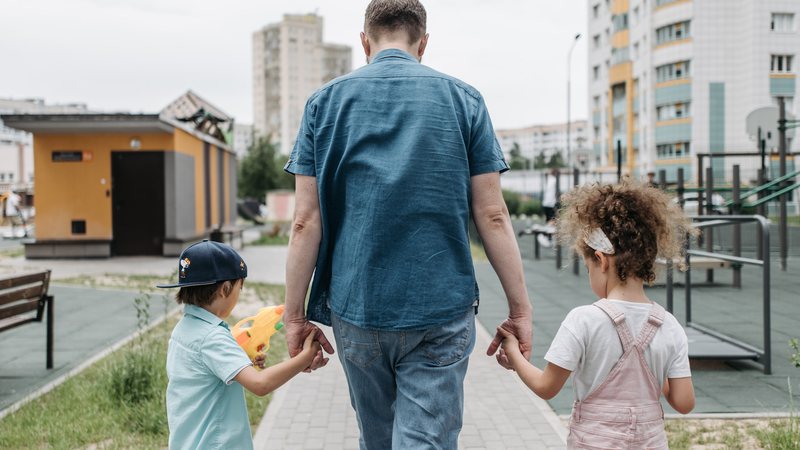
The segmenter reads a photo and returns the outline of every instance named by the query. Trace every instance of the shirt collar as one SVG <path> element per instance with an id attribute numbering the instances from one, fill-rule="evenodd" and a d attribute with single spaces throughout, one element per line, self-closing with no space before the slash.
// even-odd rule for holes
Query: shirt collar
<path id="1" fill-rule="evenodd" d="M 405 51 L 398 49 L 390 48 L 381 51 L 373 58 L 371 63 L 375 63 L 390 59 L 397 59 L 395 58 L 403 59 L 414 62 L 419 63 L 419 61 L 411 55 Z"/>
<path id="2" fill-rule="evenodd" d="M 219 325 L 229 329 L 229 327 L 226 322 L 207 310 L 201 307 L 194 305 L 187 304 L 184 309 L 184 313 L 196 317 L 213 325 Z"/>

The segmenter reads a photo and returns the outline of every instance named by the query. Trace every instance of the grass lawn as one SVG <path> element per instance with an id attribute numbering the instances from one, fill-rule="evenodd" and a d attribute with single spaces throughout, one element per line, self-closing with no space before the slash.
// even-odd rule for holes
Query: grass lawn
<path id="1" fill-rule="evenodd" d="M 32 401 L 0 421 L 0 449 L 39 449 L 43 448 L 70 449 L 84 448 L 121 449 L 167 449 L 168 435 L 164 394 L 167 382 L 165 363 L 168 338 L 179 317 L 174 316 L 153 328 L 122 348 L 73 377 L 46 394 Z M 283 286 L 246 282 L 240 302 L 259 301 L 258 305 L 279 303 L 283 297 Z M 272 395 L 258 397 L 246 392 L 246 398 L 252 431 L 260 422 Z M 129 277 L 116 275 L 98 278 L 93 286 L 116 287 L 121 279 L 129 279 L 128 289 L 142 285 L 153 286 L 149 277 Z M 284 334 L 275 334 L 271 341 L 271 348 L 267 356 L 267 364 L 272 365 L 287 356 Z M 78 278 L 64 281 L 80 284 L 88 283 L 86 279 Z M 232 316 L 227 322 L 233 324 L 239 319 Z"/>

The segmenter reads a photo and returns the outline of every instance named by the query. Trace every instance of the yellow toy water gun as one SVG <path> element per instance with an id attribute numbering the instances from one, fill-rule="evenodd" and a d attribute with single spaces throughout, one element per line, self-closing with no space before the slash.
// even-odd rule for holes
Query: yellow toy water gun
<path id="1" fill-rule="evenodd" d="M 283 327 L 281 320 L 285 307 L 284 305 L 278 305 L 261 308 L 257 314 L 243 319 L 236 324 L 232 329 L 232 333 L 238 344 L 243 348 L 250 359 L 254 360 L 258 353 L 266 353 L 270 347 L 270 339 L 272 335 Z M 251 322 L 249 326 L 243 326 Z"/>

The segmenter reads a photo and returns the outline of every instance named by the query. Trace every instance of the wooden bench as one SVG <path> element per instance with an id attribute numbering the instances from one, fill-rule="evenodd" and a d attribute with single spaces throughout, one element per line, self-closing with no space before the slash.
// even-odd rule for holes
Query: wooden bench
<path id="1" fill-rule="evenodd" d="M 50 270 L 40 272 L 6 275 L 0 275 L 0 332 L 32 322 L 42 322 L 46 310 L 47 314 L 46 335 L 46 369 L 53 369 L 53 297 L 48 292 L 50 277 Z"/>

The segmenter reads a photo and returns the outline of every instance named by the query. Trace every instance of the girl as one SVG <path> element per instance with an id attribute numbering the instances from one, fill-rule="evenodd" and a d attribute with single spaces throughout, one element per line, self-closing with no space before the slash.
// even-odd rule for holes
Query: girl
<path id="1" fill-rule="evenodd" d="M 680 255 L 686 234 L 693 232 L 689 221 L 665 193 L 653 188 L 627 182 L 619 185 L 591 185 L 579 187 L 563 196 L 558 222 L 560 238 L 575 247 L 582 255 L 589 274 L 591 288 L 600 300 L 591 305 L 577 307 L 567 315 L 545 356 L 547 363 L 543 371 L 533 366 L 520 352 L 515 337 L 501 328 L 497 330 L 505 337 L 497 360 L 518 373 L 523 382 L 541 398 L 550 399 L 560 391 L 570 374 L 574 373 L 575 402 L 570 422 L 568 449 L 668 449 L 660 398 L 662 392 L 671 406 L 684 415 L 693 409 L 695 400 L 688 358 L 688 346 L 685 332 L 675 318 L 645 296 L 644 285 L 655 280 L 654 263 L 657 257 L 673 258 Z"/>

